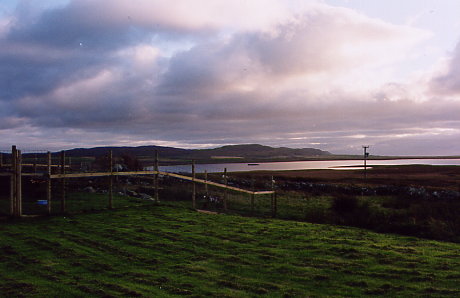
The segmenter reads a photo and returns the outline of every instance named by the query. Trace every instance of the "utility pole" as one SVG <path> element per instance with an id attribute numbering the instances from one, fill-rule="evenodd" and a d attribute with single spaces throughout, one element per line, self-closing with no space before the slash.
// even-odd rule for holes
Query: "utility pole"
<path id="1" fill-rule="evenodd" d="M 364 177 L 366 180 L 367 176 L 367 157 L 369 156 L 369 152 L 368 154 L 367 150 L 369 147 L 369 145 L 365 146 L 364 144 L 362 147 L 364 151 Z"/>

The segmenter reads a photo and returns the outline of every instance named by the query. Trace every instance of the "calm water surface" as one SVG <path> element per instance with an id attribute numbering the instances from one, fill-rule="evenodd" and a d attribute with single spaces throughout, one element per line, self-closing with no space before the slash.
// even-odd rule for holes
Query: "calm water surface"
<path id="1" fill-rule="evenodd" d="M 197 164 L 195 167 L 197 173 L 202 173 L 206 170 L 208 173 L 223 172 L 226 167 L 228 172 L 246 171 L 265 170 L 295 170 L 318 169 L 331 169 L 344 170 L 359 169 L 363 167 L 363 161 L 357 160 L 341 160 L 337 161 L 304 161 L 282 162 L 275 162 L 259 163 L 256 165 L 248 165 L 248 163 L 233 163 L 211 164 Z M 436 165 L 455 165 L 460 166 L 460 159 L 400 159 L 398 160 L 371 160 L 367 162 L 367 166 L 378 165 L 406 165 L 413 164 Z M 171 172 L 180 172 L 191 173 L 191 164 L 187 165 L 160 166 L 160 171 Z M 152 170 L 152 166 L 146 169 Z"/>

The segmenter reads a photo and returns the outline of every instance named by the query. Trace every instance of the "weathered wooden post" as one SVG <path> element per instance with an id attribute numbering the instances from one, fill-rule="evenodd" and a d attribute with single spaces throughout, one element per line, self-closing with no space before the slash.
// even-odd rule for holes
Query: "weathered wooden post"
<path id="1" fill-rule="evenodd" d="M 47 183 L 46 195 L 47 199 L 47 212 L 49 216 L 51 213 L 51 190 L 52 192 L 51 185 L 51 173 L 52 175 L 51 168 L 52 161 L 51 156 L 51 152 L 48 151 L 47 154 L 47 172 L 48 176 Z"/>
<path id="2" fill-rule="evenodd" d="M 108 193 L 109 195 L 108 208 L 111 209 L 113 208 L 113 153 L 111 149 L 109 152 L 108 160 L 109 158 L 109 170 L 110 174 L 109 179 L 109 186 Z"/>
<path id="3" fill-rule="evenodd" d="M 255 186 L 254 177 L 252 177 L 251 182 L 251 187 L 252 191 L 251 196 L 251 214 L 254 214 L 254 208 L 255 192 Z"/>
<path id="4" fill-rule="evenodd" d="M 16 210 L 16 196 L 17 194 L 16 189 L 17 185 L 16 181 L 17 177 L 16 171 L 17 171 L 16 163 L 17 157 L 17 152 L 16 146 L 13 145 L 11 151 L 11 172 L 12 172 L 10 176 L 10 214 L 11 216 L 15 216 Z"/>
<path id="5" fill-rule="evenodd" d="M 208 174 L 206 169 L 204 173 L 205 187 L 205 191 L 206 199 L 209 200 L 209 193 L 207 179 L 208 181 Z"/>
<path id="6" fill-rule="evenodd" d="M 16 212 L 15 216 L 19 217 L 22 216 L 22 159 L 21 150 L 17 150 L 16 153 L 17 154 L 16 161 L 16 176 L 17 174 L 16 181 Z"/>
<path id="7" fill-rule="evenodd" d="M 227 207 L 228 193 L 228 188 L 227 190 L 228 183 L 227 172 L 227 168 L 224 168 L 224 183 L 226 187 L 225 189 L 224 187 L 224 191 L 223 206 L 224 210 L 227 211 Z"/>
<path id="8" fill-rule="evenodd" d="M 65 199 L 66 195 L 65 182 L 65 178 L 66 177 L 62 176 L 61 181 L 61 213 L 65 213 L 66 212 Z M 61 155 L 60 156 L 61 158 L 60 171 L 62 175 L 65 175 L 65 151 L 61 151 Z"/>
<path id="9" fill-rule="evenodd" d="M 154 184 L 155 198 L 155 202 L 158 203 L 159 201 L 159 157 L 158 150 L 155 151 L 154 170 L 155 171 L 154 178 Z"/>
<path id="10" fill-rule="evenodd" d="M 37 173 L 37 157 L 35 152 L 34 156 L 33 167 L 33 172 L 36 173 Z"/>
<path id="11" fill-rule="evenodd" d="M 22 178 L 21 180 L 22 172 L 22 162 L 21 151 L 17 150 L 16 146 L 12 146 L 12 154 L 11 169 L 12 173 L 10 177 L 10 215 L 16 217 L 20 217 L 22 214 Z"/>
<path id="12" fill-rule="evenodd" d="M 275 190 L 275 181 L 273 176 L 271 176 L 271 191 L 272 189 L 271 198 L 271 205 L 272 217 L 276 217 L 276 211 Z"/>
<path id="13" fill-rule="evenodd" d="M 11 151 L 11 164 L 10 187 L 10 216 L 16 217 L 20 217 L 22 214 L 22 178 L 21 180 L 22 174 L 22 160 L 21 151 L 17 149 L 13 144 Z"/>
<path id="14" fill-rule="evenodd" d="M 193 186 L 192 191 L 192 208 L 195 209 L 196 209 L 196 191 L 195 174 L 195 160 L 192 160 L 192 182 Z"/>

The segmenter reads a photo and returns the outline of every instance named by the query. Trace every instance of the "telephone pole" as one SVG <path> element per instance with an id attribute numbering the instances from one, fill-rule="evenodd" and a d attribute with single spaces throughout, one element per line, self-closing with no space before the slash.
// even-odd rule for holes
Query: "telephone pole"
<path id="1" fill-rule="evenodd" d="M 362 147 L 364 151 L 364 177 L 366 180 L 367 176 L 367 157 L 369 156 L 369 152 L 368 154 L 367 150 L 369 147 L 369 145 L 365 146 L 364 144 Z"/>

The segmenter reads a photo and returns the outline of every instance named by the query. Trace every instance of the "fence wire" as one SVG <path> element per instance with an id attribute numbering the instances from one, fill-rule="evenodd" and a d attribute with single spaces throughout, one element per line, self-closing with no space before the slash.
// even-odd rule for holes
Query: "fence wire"
<path id="1" fill-rule="evenodd" d="M 130 206 L 139 206 L 155 204 L 156 194 L 153 175 L 136 176 L 90 177 L 79 178 L 51 179 L 51 187 L 48 178 L 48 151 L 40 149 L 17 148 L 21 150 L 22 164 L 22 215 L 47 215 L 50 209 L 50 214 L 75 213 L 105 209 L 111 207 L 116 208 Z M 192 208 L 221 212 L 256 213 L 266 215 L 270 213 L 270 196 L 255 196 L 226 189 L 216 186 L 197 183 L 165 175 L 159 175 L 158 192 L 160 202 Z M 2 162 L 0 170 L 0 215 L 9 215 L 10 211 L 11 185 L 11 149 L 1 149 Z M 65 173 L 100 172 L 106 172 L 108 168 L 107 159 L 94 157 L 76 157 L 68 156 L 64 159 Z M 206 174 L 197 172 L 197 178 L 248 190 L 264 189 L 246 177 L 241 178 L 231 177 L 230 173 L 225 177 L 223 171 Z M 51 175 L 59 174 L 62 170 L 61 157 L 59 153 L 51 153 Z M 167 170 L 191 177 L 191 165 L 169 167 L 160 167 L 160 171 Z M 112 202 L 109 201 L 110 191 L 109 182 L 112 178 Z M 48 207 L 48 190 L 49 186 L 51 199 Z M 115 169 L 119 173 L 126 169 Z M 195 205 L 192 199 L 195 192 Z M 153 171 L 153 167 L 147 169 Z"/>

